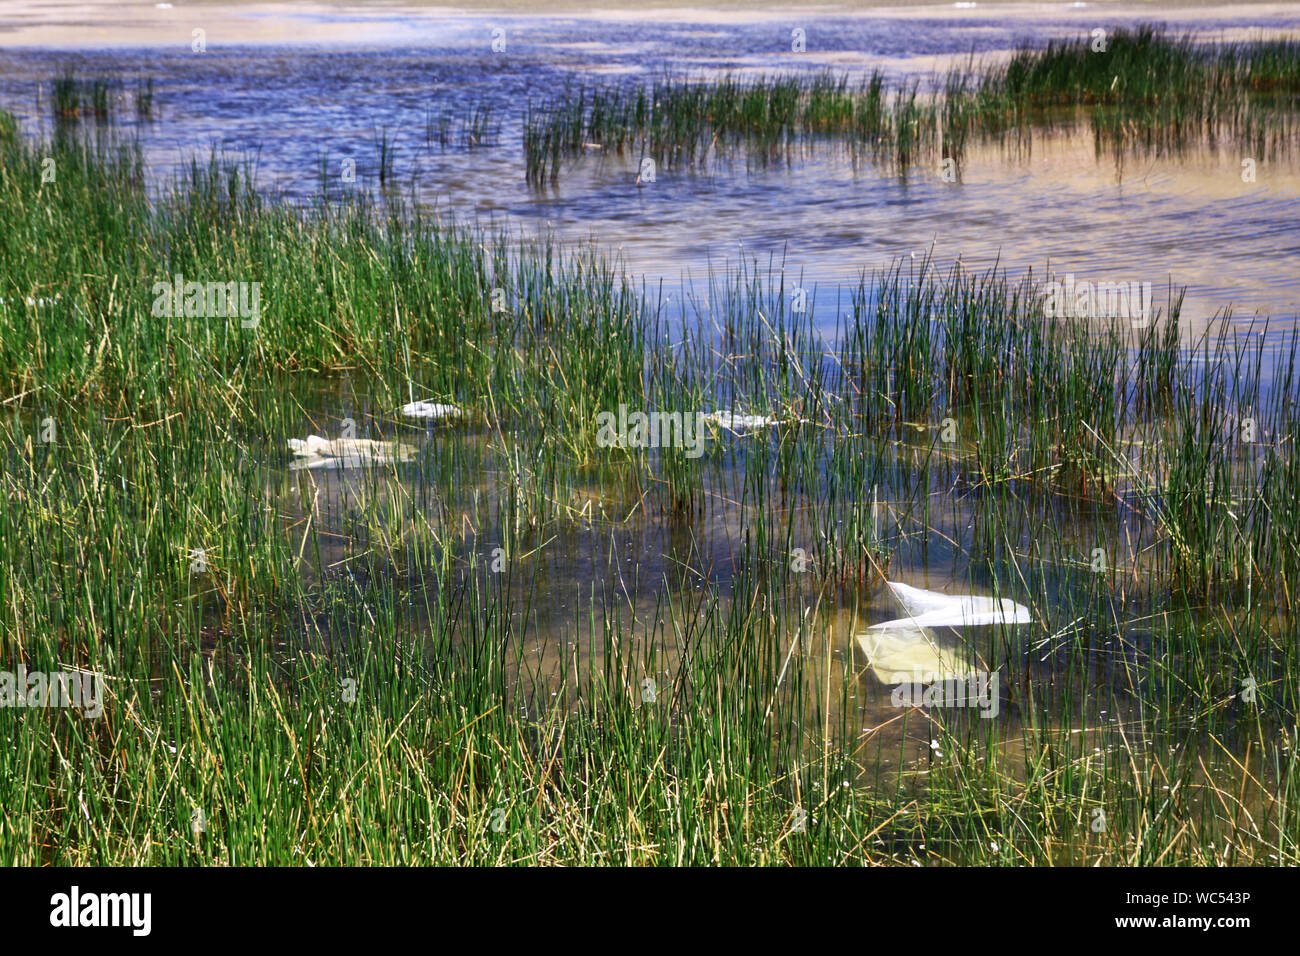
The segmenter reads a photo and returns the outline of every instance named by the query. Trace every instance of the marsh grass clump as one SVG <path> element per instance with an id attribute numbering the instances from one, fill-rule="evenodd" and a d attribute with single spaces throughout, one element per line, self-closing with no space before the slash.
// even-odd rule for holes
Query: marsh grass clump
<path id="1" fill-rule="evenodd" d="M 75 122 L 85 118 L 93 118 L 98 125 L 108 123 L 113 117 L 122 97 L 120 84 L 103 77 L 80 78 L 70 69 L 53 80 L 51 104 L 56 122 L 61 123 Z"/>
<path id="2" fill-rule="evenodd" d="M 491 108 L 486 104 L 477 104 L 458 116 L 445 108 L 435 115 L 432 108 L 426 109 L 425 120 L 426 143 L 431 146 L 436 142 L 440 149 L 459 148 L 470 150 L 498 144 L 500 136 L 500 122 L 493 124 Z"/>
<path id="3" fill-rule="evenodd" d="M 557 179 L 560 161 L 593 149 L 614 152 L 637 151 L 669 166 L 702 164 L 713 152 L 744 147 L 771 161 L 817 137 L 842 136 L 850 132 L 863 140 L 879 140 L 888 118 L 882 102 L 883 78 L 879 73 L 852 89 L 848 78 L 825 73 L 809 77 L 777 76 L 743 80 L 732 77 L 711 81 L 667 77 L 646 88 L 600 86 L 589 89 L 569 87 L 554 103 L 529 108 L 525 121 L 524 144 L 528 180 L 536 184 Z"/>
<path id="4" fill-rule="evenodd" d="M 1173 153 L 1206 142 L 1230 142 L 1271 158 L 1291 152 L 1300 90 L 1300 43 L 1289 39 L 1237 43 L 1201 42 L 1148 25 L 1107 30 L 1103 42 L 1091 36 L 1018 49 L 1005 64 L 986 67 L 972 63 L 955 67 L 924 90 L 918 79 L 888 89 L 879 69 L 859 80 L 829 72 L 750 78 L 665 78 L 645 87 L 608 84 L 567 88 L 550 103 L 529 107 L 525 120 L 524 147 L 527 179 L 536 186 L 557 180 L 563 162 L 589 152 L 642 154 L 668 167 L 690 167 L 740 151 L 768 163 L 817 143 L 834 142 L 902 173 L 919 164 L 951 160 L 959 170 L 968 143 L 976 138 L 1027 143 L 1035 130 L 1083 121 L 1091 124 L 1099 153 L 1111 150 L 1119 161 L 1132 152 Z"/>
<path id="5" fill-rule="evenodd" d="M 134 104 L 137 117 L 142 120 L 152 120 L 154 115 L 154 100 L 155 94 L 153 77 L 137 79 L 134 95 Z"/>

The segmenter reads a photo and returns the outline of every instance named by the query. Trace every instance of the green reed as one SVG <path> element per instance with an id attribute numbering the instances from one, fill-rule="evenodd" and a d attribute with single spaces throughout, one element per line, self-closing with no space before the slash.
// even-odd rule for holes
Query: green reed
<path id="1" fill-rule="evenodd" d="M 1296 336 L 1267 340 L 1221 321 L 1192 349 L 1181 348 L 1178 289 L 1150 326 L 1045 316 L 1042 277 L 906 260 L 840 294 L 784 272 L 776 258 L 708 277 L 696 312 L 675 319 L 598 255 L 437 223 L 397 193 L 299 210 L 259 193 L 239 163 L 197 158 L 161 196 L 147 196 L 139 153 L 97 137 L 31 144 L 0 131 L 0 478 L 7 507 L 0 510 L 0 669 L 82 668 L 105 675 L 105 715 L 0 707 L 0 852 L 10 864 L 617 864 L 1294 864 L 1295 592 L 1300 566 Z M 1009 597 L 1031 608 L 1034 623 L 963 636 L 968 649 L 1004 677 L 1006 709 L 997 721 L 963 710 L 891 708 L 851 641 L 865 623 L 899 616 L 879 582 L 927 575 L 939 586 Z M 788 420 L 745 436 L 711 430 L 697 459 L 676 448 L 604 447 L 593 420 L 622 404 L 649 411 L 746 410 Z M 417 447 L 408 465 L 346 472 L 289 471 L 285 439 L 350 431 Z M 155 282 L 260 282 L 258 323 L 156 309 Z M 716 105 L 758 124 L 799 115 L 793 88 L 760 96 L 737 88 Z M 412 397 L 457 402 L 465 418 L 426 426 L 395 413 Z M 846 123 L 847 89 L 827 83 L 816 96 L 818 123 Z M 812 316 L 834 301 L 835 338 L 818 336 Z M 651 100 L 628 99 L 628 123 L 647 122 Z"/>
<path id="2" fill-rule="evenodd" d="M 644 86 L 609 84 L 568 88 L 550 103 L 528 107 L 524 133 L 526 176 L 535 186 L 556 180 L 565 161 L 590 152 L 639 153 L 669 167 L 692 167 L 741 148 L 758 157 L 778 158 L 797 146 L 829 140 L 904 172 L 911 166 L 951 159 L 959 168 L 968 144 L 978 139 L 1027 141 L 1035 128 L 1051 127 L 1073 117 L 1090 120 L 1100 152 L 1173 152 L 1207 141 L 1228 141 L 1267 157 L 1289 154 L 1294 138 L 1296 95 L 1300 90 L 1300 44 L 1290 40 L 1202 43 L 1149 25 L 1105 30 L 1106 34 L 1018 49 L 1005 64 L 956 66 L 924 90 L 916 79 L 887 91 L 883 74 L 877 70 L 859 80 L 826 72 L 752 78 L 666 78 Z"/>

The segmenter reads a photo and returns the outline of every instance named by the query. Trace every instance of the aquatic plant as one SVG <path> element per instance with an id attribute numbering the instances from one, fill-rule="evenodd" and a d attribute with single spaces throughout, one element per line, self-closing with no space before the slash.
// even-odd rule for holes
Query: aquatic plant
<path id="1" fill-rule="evenodd" d="M 817 142 L 834 141 L 903 173 L 916 164 L 951 160 L 956 173 L 973 138 L 1030 141 L 1034 129 L 1083 119 L 1091 124 L 1100 152 L 1173 152 L 1201 142 L 1234 142 L 1270 158 L 1293 150 L 1300 76 L 1300 42 L 1287 39 L 1236 43 L 1200 42 L 1147 24 L 1017 50 L 1006 64 L 986 65 L 973 62 L 953 68 L 924 91 L 915 78 L 889 90 L 879 69 L 858 80 L 826 71 L 751 78 L 665 78 L 647 86 L 608 84 L 566 87 L 553 101 L 528 107 L 523 140 L 527 179 L 536 186 L 557 180 L 563 162 L 592 151 L 640 154 L 666 167 L 689 167 L 743 148 L 750 157 L 769 162 Z"/>
<path id="2" fill-rule="evenodd" d="M 162 196 L 147 195 L 139 150 L 100 139 L 0 137 L 0 583 L 0 669 L 103 674 L 103 719 L 56 707 L 0 706 L 0 856 L 9 864 L 557 863 L 1290 864 L 1298 860 L 1296 587 L 1300 580 L 1299 338 L 1222 320 L 1185 349 L 1179 289 L 1168 289 L 1149 326 L 1044 312 L 1041 277 L 904 259 L 848 288 L 833 337 L 793 308 L 783 263 L 746 261 L 708 279 L 686 317 L 670 317 L 598 255 L 439 222 L 392 194 L 301 210 L 266 198 L 237 163 L 197 158 Z M 894 702 L 852 640 L 882 616 L 871 604 L 884 584 L 926 573 L 926 587 L 1015 601 L 1016 627 L 966 628 L 958 651 L 1005 678 L 1009 703 L 994 721 L 958 708 Z M 787 424 L 708 438 L 698 459 L 675 447 L 599 446 L 595 418 L 622 405 L 654 412 L 756 409 Z M 285 441 L 338 434 L 346 419 L 416 450 L 403 468 L 358 468 L 346 477 L 287 473 Z M 199 283 L 261 282 L 262 321 L 150 313 L 152 284 L 179 275 Z M 397 416 L 414 387 L 468 413 L 453 427 L 426 428 Z M 817 104 L 818 123 L 833 126 L 845 107 L 828 86 Z M 58 161 L 57 181 L 40 182 L 45 157 Z"/>

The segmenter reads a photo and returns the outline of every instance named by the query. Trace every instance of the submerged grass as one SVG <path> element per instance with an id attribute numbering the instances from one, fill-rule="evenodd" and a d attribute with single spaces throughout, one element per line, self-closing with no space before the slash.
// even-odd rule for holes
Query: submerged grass
<path id="1" fill-rule="evenodd" d="M 118 116 L 127 98 L 123 83 L 104 77 L 80 77 L 70 68 L 52 81 L 50 91 L 50 106 L 57 128 L 75 124 L 81 120 L 91 118 L 101 125 L 114 121 Z M 152 77 L 141 77 L 136 80 L 131 99 L 137 119 L 144 121 L 152 120 L 154 115 L 154 81 Z"/>
<path id="2" fill-rule="evenodd" d="M 908 261 L 859 283 L 833 340 L 818 337 L 776 261 L 710 280 L 692 315 L 672 316 L 597 256 L 438 223 L 396 196 L 299 210 L 258 196 L 244 169 L 212 156 L 151 202 L 137 151 L 96 138 L 29 144 L 0 122 L 0 483 L 0 669 L 103 674 L 104 715 L 0 706 L 0 857 L 24 864 L 622 863 L 1296 864 L 1296 586 L 1300 582 L 1297 339 L 1266 340 L 1222 322 L 1191 351 L 1180 347 L 1177 289 L 1150 328 L 1044 317 L 1041 281 Z M 1007 686 L 1003 715 L 893 705 L 851 651 L 851 633 L 887 609 L 879 582 L 924 571 L 956 588 L 1012 596 L 1032 609 L 1034 624 L 968 639 Z M 789 422 L 747 437 L 710 430 L 697 458 L 682 448 L 605 447 L 596 440 L 595 415 L 624 406 L 651 411 L 749 410 Z M 418 444 L 417 460 L 396 470 L 289 474 L 286 437 L 352 435 Z M 257 319 L 157 306 L 178 275 L 183 282 L 259 283 Z M 735 123 L 796 110 L 828 127 L 844 121 L 833 84 L 810 107 L 796 91 L 740 103 Z M 425 428 L 394 413 L 414 397 L 458 403 L 465 420 Z M 44 157 L 56 159 L 57 179 L 41 182 Z"/>

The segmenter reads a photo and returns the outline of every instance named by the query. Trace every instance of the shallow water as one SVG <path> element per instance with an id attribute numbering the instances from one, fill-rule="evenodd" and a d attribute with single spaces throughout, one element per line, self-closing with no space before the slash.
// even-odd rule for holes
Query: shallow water
<path id="1" fill-rule="evenodd" d="M 723 444 L 700 474 L 702 508 L 688 518 L 642 506 L 646 491 L 616 472 L 564 478 L 546 486 L 534 529 L 509 517 L 510 478 L 491 429 L 478 424 L 410 424 L 369 405 L 344 379 L 275 405 L 304 409 L 302 428 L 333 435 L 343 419 L 353 419 L 361 438 L 397 439 L 418 449 L 413 461 L 396 466 L 291 473 L 280 464 L 277 439 L 256 455 L 268 472 L 267 493 L 293 541 L 313 535 L 301 554 L 303 583 L 315 596 L 297 640 L 363 645 L 372 626 L 371 610 L 400 595 L 400 629 L 418 641 L 446 625 L 446 608 L 490 596 L 499 601 L 516 654 L 508 670 L 511 706 L 539 714 L 563 693 L 576 709 L 592 676 L 635 688 L 648 677 L 669 693 L 686 654 L 698 655 L 737 609 L 790 657 L 813 692 L 800 725 L 784 728 L 800 739 L 817 739 L 822 722 L 859 741 L 855 751 L 862 779 L 923 784 L 924 769 L 944 755 L 932 743 L 994 748 L 1015 768 L 1043 730 L 1065 734 L 1076 745 L 1112 747 L 1105 733 L 1125 724 L 1134 746 L 1145 746 L 1154 731 L 1141 717 L 1147 682 L 1176 665 L 1184 650 L 1155 635 L 1155 599 L 1141 573 L 1095 593 L 1096 618 L 1082 623 L 1060 619 L 1057 600 L 1078 607 L 1092 587 L 1072 557 L 1087 554 L 1099 527 L 1127 520 L 1109 507 L 1082 521 L 1049 497 L 1023 501 L 1003 516 L 1007 552 L 994 564 L 1025 569 L 1032 579 L 1003 577 L 1000 596 L 1028 606 L 1033 620 L 1023 625 L 940 629 L 941 644 L 999 674 L 996 705 L 900 709 L 891 687 L 875 677 L 852 637 L 867 626 L 900 617 L 900 607 L 883 588 L 782 572 L 792 559 L 785 542 L 815 551 L 821 502 L 804 492 L 787 496 L 774 481 L 765 502 L 747 500 L 745 472 L 782 440 L 780 431 L 712 439 Z M 946 593 L 994 593 L 973 528 L 989 520 L 978 494 L 951 494 L 963 463 L 918 471 L 925 444 L 897 449 L 896 465 L 875 490 L 890 579 Z M 759 509 L 766 515 L 768 547 L 758 547 L 751 536 Z M 1043 538 L 1044 523 L 1057 529 L 1050 543 Z M 1063 712 L 1058 694 L 1074 700 Z"/>

